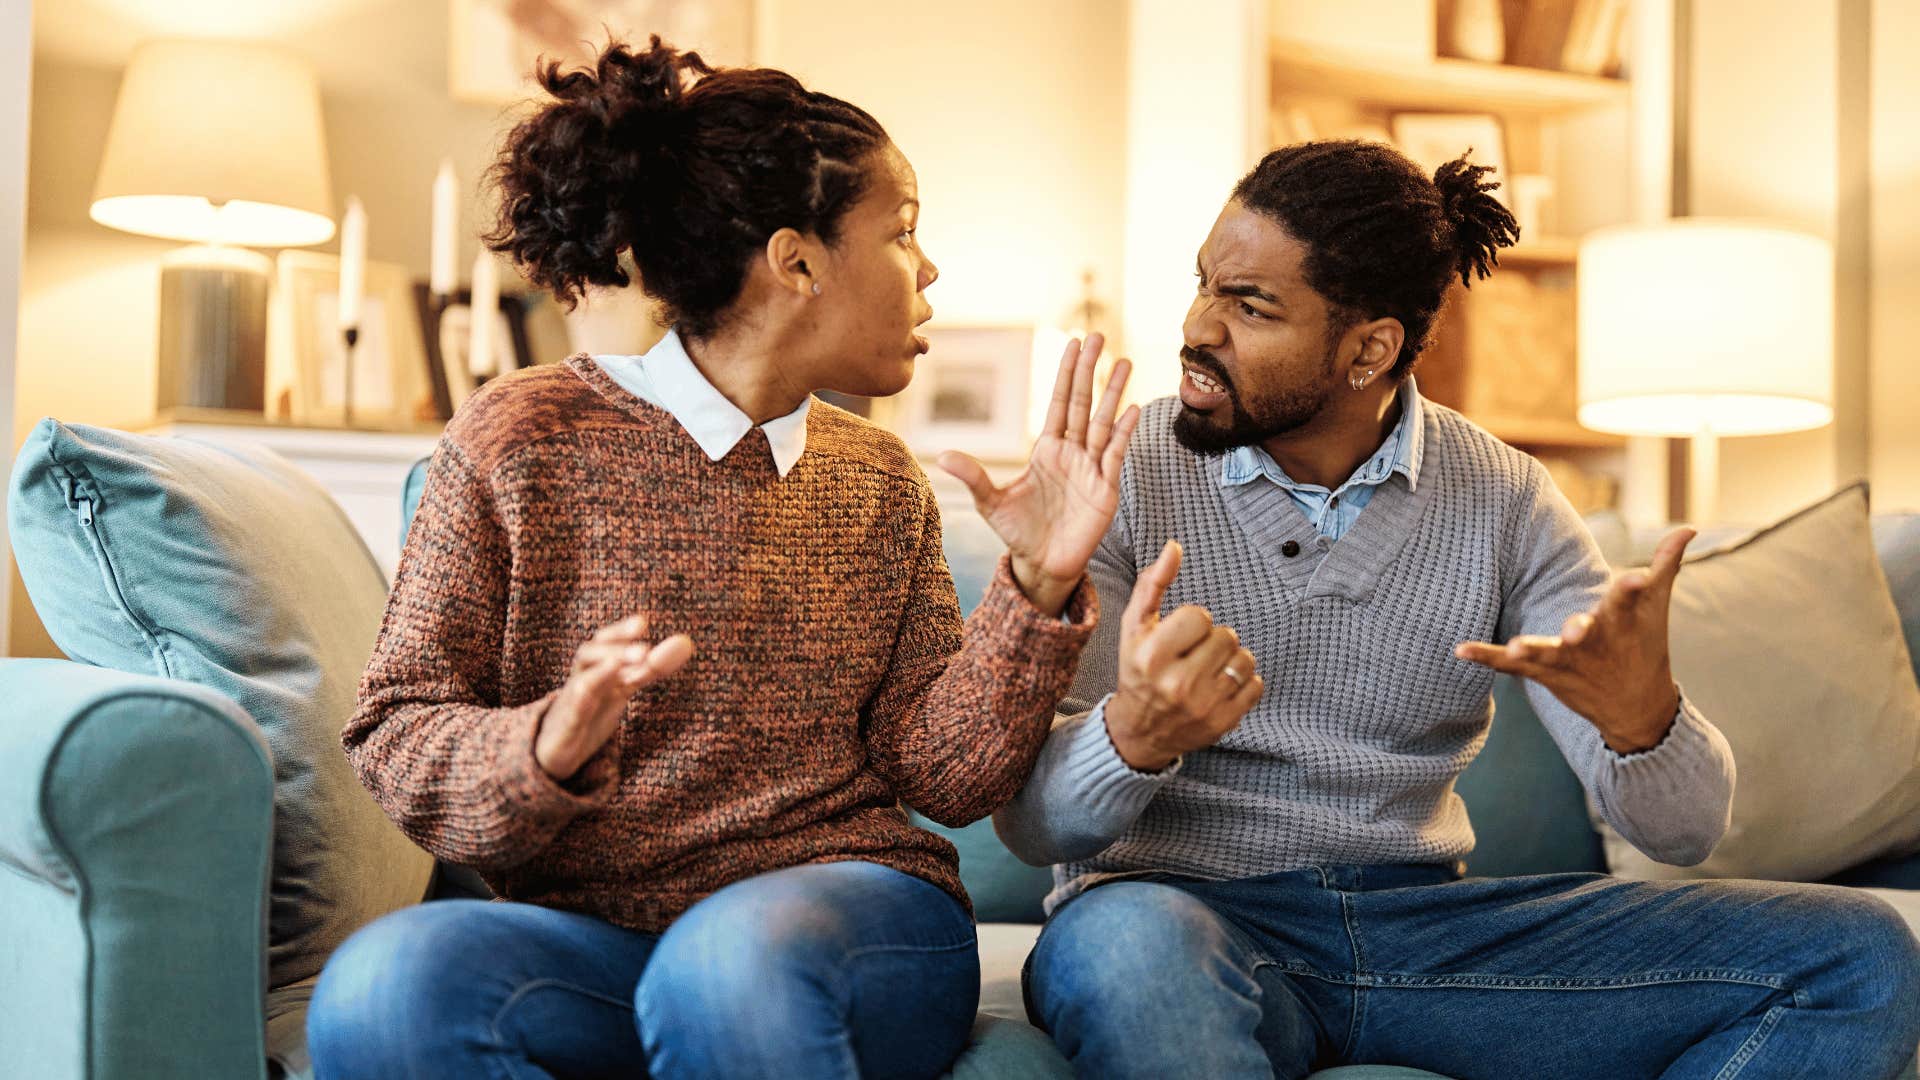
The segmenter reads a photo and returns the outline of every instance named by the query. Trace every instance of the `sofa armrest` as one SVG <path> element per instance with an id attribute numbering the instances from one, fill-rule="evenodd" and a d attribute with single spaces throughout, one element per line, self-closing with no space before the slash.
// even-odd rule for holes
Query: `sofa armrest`
<path id="1" fill-rule="evenodd" d="M 0 665 L 0 907 L 0 1044 L 15 1075 L 118 1079 L 265 1076 L 264 1018 L 267 888 L 271 855 L 274 777 L 268 746 L 254 721 L 229 698 L 191 684 L 55 660 L 5 659 Z"/>

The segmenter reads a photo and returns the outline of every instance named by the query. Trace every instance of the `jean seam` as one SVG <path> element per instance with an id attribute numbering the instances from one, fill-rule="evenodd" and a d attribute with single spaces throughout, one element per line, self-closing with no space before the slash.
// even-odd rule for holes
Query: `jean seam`
<path id="1" fill-rule="evenodd" d="M 1348 1034 L 1341 1052 L 1341 1060 L 1349 1060 L 1358 1043 L 1365 1013 L 1364 987 L 1360 977 L 1365 964 L 1355 925 L 1350 893 L 1344 892 L 1338 893 L 1345 928 L 1348 934 L 1353 958 L 1352 995 Z"/>
<path id="2" fill-rule="evenodd" d="M 1621 989 L 1682 983 L 1707 982 L 1759 986 L 1778 991 L 1788 989 L 1788 981 L 1781 976 L 1724 969 L 1691 969 L 1669 972 L 1643 972 L 1632 975 L 1600 978 L 1458 974 L 1454 975 L 1420 975 L 1404 973 L 1369 973 L 1356 976 L 1361 985 L 1395 988 L 1436 988 L 1475 987 L 1489 989 L 1541 989 L 1592 990 Z"/>
<path id="3" fill-rule="evenodd" d="M 634 1013 L 635 1009 L 633 1001 L 614 998 L 558 979 L 542 978 L 528 981 L 516 988 L 488 1022 L 489 1033 L 496 1047 L 506 1049 L 506 1041 L 501 1034 L 500 1025 L 506 1014 L 532 992 L 544 989 L 557 988 Z M 522 1075 L 504 1053 L 495 1056 L 495 1060 L 502 1068 L 510 1080 L 517 1080 Z"/>
<path id="4" fill-rule="evenodd" d="M 1734 1080 L 1759 1051 L 1790 1006 L 1782 1004 L 1770 1008 L 1753 1035 L 1743 1042 L 1720 1072 L 1716 1074 L 1715 1080 Z"/>

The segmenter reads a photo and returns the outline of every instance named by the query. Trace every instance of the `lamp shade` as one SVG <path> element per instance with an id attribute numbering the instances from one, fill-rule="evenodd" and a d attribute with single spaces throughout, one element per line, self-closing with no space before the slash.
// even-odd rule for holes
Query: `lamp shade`
<path id="1" fill-rule="evenodd" d="M 178 240 L 275 247 L 319 244 L 333 236 L 332 203 L 317 80 L 309 66 L 289 53 L 255 43 L 163 40 L 141 44 L 132 56 L 120 90 L 89 214 L 95 221 L 123 231 Z"/>
<path id="2" fill-rule="evenodd" d="M 1733 221 L 1683 219 L 1599 229 L 1583 241 L 1578 258 L 1579 420 L 1586 427 L 1620 434 L 1663 436 L 1766 434 L 1817 428 L 1833 419 L 1834 260 L 1831 245 L 1821 238 L 1777 227 Z"/>

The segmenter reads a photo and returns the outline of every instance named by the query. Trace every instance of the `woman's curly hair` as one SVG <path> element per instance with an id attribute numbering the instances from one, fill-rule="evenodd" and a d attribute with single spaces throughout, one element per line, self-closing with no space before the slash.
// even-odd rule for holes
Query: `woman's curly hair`
<path id="1" fill-rule="evenodd" d="M 1491 193 L 1499 183 L 1485 178 L 1493 168 L 1467 162 L 1468 153 L 1441 166 L 1431 180 L 1398 150 L 1381 143 L 1350 140 L 1325 140 L 1285 146 L 1268 153 L 1234 189 L 1234 198 L 1277 222 L 1309 249 L 1304 268 L 1308 283 L 1331 303 L 1342 323 L 1381 317 L 1396 317 L 1405 330 L 1404 342 L 1390 376 L 1404 379 L 1427 342 L 1453 276 L 1469 287 L 1475 277 L 1485 278 L 1497 263 L 1497 250 L 1515 243 L 1520 233 L 1512 215 Z"/>
<path id="2" fill-rule="evenodd" d="M 590 69 L 564 70 L 554 61 L 538 72 L 539 83 L 555 99 L 518 124 L 507 137 L 488 177 L 500 193 L 497 222 L 483 238 L 489 249 L 509 255 L 531 279 L 572 307 L 587 286 L 626 286 L 631 280 L 620 256 L 629 252 L 643 290 L 662 303 L 669 319 L 691 338 L 709 336 L 740 292 L 751 259 L 778 229 L 790 227 L 834 244 L 842 217 L 867 187 L 863 159 L 889 141 L 871 115 L 839 99 L 808 90 L 787 73 L 765 68 L 713 68 L 693 52 L 679 52 L 655 35 L 644 52 L 613 41 Z"/>

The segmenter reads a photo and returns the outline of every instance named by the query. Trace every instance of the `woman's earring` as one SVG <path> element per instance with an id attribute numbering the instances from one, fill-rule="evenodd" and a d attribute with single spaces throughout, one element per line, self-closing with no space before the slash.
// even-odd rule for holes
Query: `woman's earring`
<path id="1" fill-rule="evenodd" d="M 817 296 L 821 294 L 822 291 L 819 283 L 815 282 L 812 286 L 812 293 Z"/>

